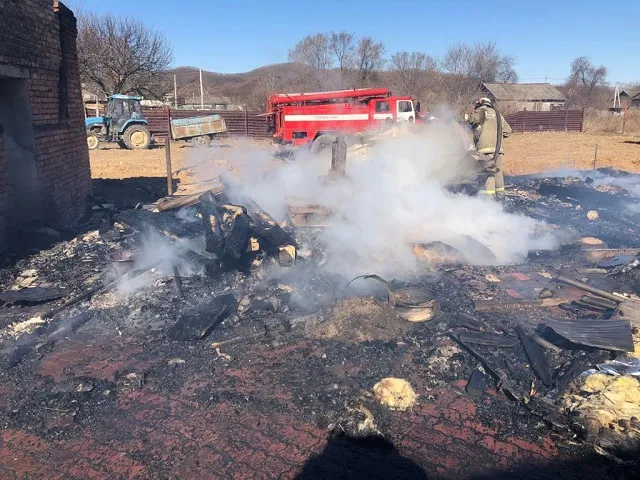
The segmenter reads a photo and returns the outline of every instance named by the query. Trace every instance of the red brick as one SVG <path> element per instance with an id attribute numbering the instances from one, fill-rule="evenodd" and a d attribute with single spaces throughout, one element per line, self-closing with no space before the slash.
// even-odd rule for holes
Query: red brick
<path id="1" fill-rule="evenodd" d="M 2 37 L 0 44 L 0 64 L 28 69 L 30 76 L 26 83 L 33 122 L 36 152 L 45 219 L 47 223 L 54 226 L 67 225 L 83 213 L 86 195 L 90 192 L 91 180 L 88 152 L 84 130 L 84 114 L 81 93 L 76 44 L 77 31 L 75 18 L 72 12 L 62 5 L 55 13 L 53 0 L 35 0 L 21 1 L 12 0 L 2 3 L 0 10 L 0 30 Z M 0 135 L 0 232 L 5 232 L 10 226 L 5 224 L 8 212 L 13 206 L 4 165 L 4 149 Z M 67 102 L 62 107 L 59 88 L 61 65 L 66 64 Z M 0 238 L 0 251 L 2 251 L 4 238 Z M 66 109 L 70 115 L 60 114 Z"/>

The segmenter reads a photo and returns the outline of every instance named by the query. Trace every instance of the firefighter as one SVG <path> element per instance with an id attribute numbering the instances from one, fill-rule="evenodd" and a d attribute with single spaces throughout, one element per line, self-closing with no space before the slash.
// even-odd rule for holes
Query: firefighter
<path id="1" fill-rule="evenodd" d="M 503 161 L 502 156 L 504 152 L 501 139 L 499 155 L 495 155 L 498 142 L 498 133 L 497 112 L 490 99 L 484 97 L 475 101 L 475 109 L 473 113 L 465 115 L 465 120 L 472 126 L 475 151 L 471 153 L 480 171 L 480 175 L 484 180 L 484 187 L 478 192 L 492 196 L 504 196 L 504 188 Z M 511 128 L 502 115 L 500 115 L 502 127 L 502 137 L 506 137 L 512 132 Z"/>

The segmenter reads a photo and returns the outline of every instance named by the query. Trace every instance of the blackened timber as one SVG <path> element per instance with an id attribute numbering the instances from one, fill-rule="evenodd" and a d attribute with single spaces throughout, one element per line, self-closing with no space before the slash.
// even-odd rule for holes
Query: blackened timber
<path id="1" fill-rule="evenodd" d="M 12 304 L 15 303 L 37 303 L 60 299 L 68 293 L 66 291 L 53 287 L 34 287 L 32 288 L 24 288 L 20 290 L 11 290 L 0 292 L 0 301 Z"/>
<path id="2" fill-rule="evenodd" d="M 525 331 L 522 326 L 517 326 L 516 331 L 524 348 L 526 355 L 530 362 L 532 368 L 536 374 L 542 381 L 545 386 L 549 387 L 551 384 L 551 374 L 549 364 L 542 347 L 533 341 Z"/>
<path id="3" fill-rule="evenodd" d="M 471 396 L 481 396 L 485 391 L 489 383 L 489 377 L 481 371 L 479 369 L 475 369 L 472 373 L 469 379 L 465 388 L 466 393 Z"/>
<path id="4" fill-rule="evenodd" d="M 517 389 L 512 385 L 507 374 L 503 370 L 493 366 L 472 346 L 462 341 L 457 335 L 450 333 L 450 337 L 453 339 L 476 358 L 482 365 L 487 373 L 488 373 L 495 379 L 497 386 L 513 399 L 518 401 L 522 401 L 522 395 L 519 394 Z"/>
<path id="5" fill-rule="evenodd" d="M 248 215 L 243 207 L 232 205 L 225 205 L 223 208 L 223 222 L 221 226 L 224 239 L 224 251 L 225 257 L 238 261 L 246 252 L 248 248 L 250 235 L 250 224 Z"/>
<path id="6" fill-rule="evenodd" d="M 206 252 L 215 254 L 219 257 L 223 257 L 224 245 L 224 240 L 220 226 L 220 222 L 222 217 L 222 213 L 216 196 L 211 192 L 207 192 L 199 197 L 201 202 L 201 212 L 205 229 Z"/>
<path id="7" fill-rule="evenodd" d="M 200 254 L 191 250 L 187 250 L 181 257 L 185 262 L 198 270 L 203 271 L 205 275 L 212 278 L 218 278 L 221 274 L 220 262 L 216 259 L 207 258 Z"/>
<path id="8" fill-rule="evenodd" d="M 505 336 L 483 333 L 461 332 L 458 335 L 461 341 L 472 344 L 476 344 L 486 346 L 509 348 L 515 347 L 517 344 L 517 340 Z"/>
<path id="9" fill-rule="evenodd" d="M 268 213 L 263 210 L 254 201 L 248 200 L 243 202 L 246 206 L 248 214 L 250 217 L 250 230 L 252 235 L 258 238 L 261 248 L 271 255 L 276 256 L 279 252 L 279 247 L 286 245 L 298 246 L 297 245 L 292 235 L 284 230 Z"/>
<path id="10" fill-rule="evenodd" d="M 227 317 L 237 309 L 237 302 L 232 294 L 216 297 L 211 300 L 184 311 L 180 314 L 177 321 L 169 330 L 168 335 L 172 338 L 178 340 L 198 340 L 204 338 Z"/>

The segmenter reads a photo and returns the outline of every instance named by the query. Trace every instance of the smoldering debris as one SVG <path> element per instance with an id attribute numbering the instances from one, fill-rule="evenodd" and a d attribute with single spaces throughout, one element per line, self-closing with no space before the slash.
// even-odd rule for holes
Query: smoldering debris
<path id="1" fill-rule="evenodd" d="M 135 339 L 146 360 L 161 357 L 157 365 L 171 366 L 171 381 L 163 377 L 161 368 L 150 375 L 133 363 L 116 376 L 122 392 L 178 386 L 194 368 L 206 378 L 213 363 L 242 372 L 263 354 L 275 355 L 263 365 L 265 378 L 282 365 L 304 364 L 304 382 L 299 372 L 277 379 L 278 385 L 295 384 L 295 397 L 305 404 L 309 391 L 323 393 L 313 398 L 313 420 L 333 418 L 337 406 L 355 398 L 364 390 L 371 400 L 371 386 L 385 376 L 407 377 L 398 397 L 392 390 L 378 396 L 391 395 L 394 408 L 411 408 L 412 397 L 429 409 L 431 387 L 455 392 L 452 396 L 475 395 L 479 413 L 490 416 L 512 415 L 511 429 L 554 431 L 558 438 L 575 441 L 568 417 L 580 409 L 566 406 L 564 396 L 590 368 L 613 371 L 621 361 L 618 351 L 601 350 L 610 344 L 576 343 L 544 327 L 556 321 L 588 334 L 593 323 L 620 322 L 614 312 L 619 303 L 562 289 L 550 281 L 556 272 L 582 279 L 604 291 L 629 291 L 624 275 L 638 270 L 630 262 L 606 268 L 610 275 L 583 269 L 599 264 L 586 255 L 605 255 L 602 250 L 636 247 L 633 227 L 618 229 L 614 241 L 579 241 L 586 237 L 603 238 L 596 230 L 618 214 L 612 210 L 590 223 L 574 203 L 553 193 L 541 195 L 539 178 L 517 186 L 501 204 L 449 192 L 447 183 L 459 180 L 422 139 L 409 149 L 392 139 L 347 165 L 346 178 L 326 179 L 326 168 L 304 154 L 275 171 L 264 168 L 251 189 L 251 164 L 243 175 L 229 176 L 209 190 L 172 204 L 167 202 L 117 214 L 119 236 L 88 235 L 47 255 L 76 259 L 63 267 L 48 268 L 46 251 L 22 264 L 5 284 L 12 285 L 18 273 L 36 268 L 43 281 L 70 287 L 69 299 L 54 300 L 53 321 L 94 308 L 89 326 L 110 331 L 106 341 Z M 46 344 L 46 335 L 19 344 L 22 372 L 31 368 L 29 352 L 41 343 L 44 356 L 64 347 L 74 328 L 49 331 L 56 343 Z M 296 226 L 291 217 L 290 194 L 301 196 L 322 219 L 322 227 Z M 385 288 L 377 289 L 368 282 L 357 282 L 346 288 L 347 279 L 369 271 L 388 279 Z M 574 244 L 554 250 L 556 235 L 566 225 L 575 226 Z M 0 314 L 23 319 L 40 312 L 17 305 L 0 307 Z M 386 424 L 376 411 L 375 422 L 366 414 L 362 428 L 386 433 Z M 272 361 L 289 344 L 304 345 L 304 352 Z M 238 377 L 238 389 L 249 388 L 242 401 L 252 403 L 252 390 Z M 627 348 L 630 331 L 636 348 L 640 341 L 625 323 L 624 341 Z M 276 407 L 265 401 L 264 412 Z M 255 162 L 273 162 L 265 156 Z M 224 390 L 229 399 L 237 393 Z"/>

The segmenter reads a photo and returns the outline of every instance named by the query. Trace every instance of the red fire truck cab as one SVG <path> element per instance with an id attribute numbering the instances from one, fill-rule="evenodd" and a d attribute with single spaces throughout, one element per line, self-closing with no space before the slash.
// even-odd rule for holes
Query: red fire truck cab
<path id="1" fill-rule="evenodd" d="M 416 114 L 413 98 L 406 96 L 395 96 L 387 89 L 356 89 L 326 92 L 286 94 L 275 94 L 268 97 L 267 120 L 275 141 L 300 146 L 309 144 L 315 141 L 325 142 L 337 136 L 347 136 L 384 128 L 396 122 L 405 121 L 411 123 L 415 122 Z"/>

